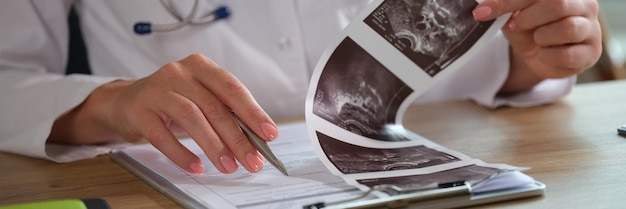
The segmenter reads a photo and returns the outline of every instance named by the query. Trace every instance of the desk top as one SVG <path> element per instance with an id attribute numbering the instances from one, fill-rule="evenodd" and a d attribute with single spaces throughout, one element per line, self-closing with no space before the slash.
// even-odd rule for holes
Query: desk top
<path id="1" fill-rule="evenodd" d="M 626 122 L 626 81 L 610 81 L 577 85 L 569 96 L 554 104 L 528 108 L 505 108 L 490 110 L 468 102 L 454 102 L 411 106 L 404 117 L 405 127 L 444 146 L 490 163 L 503 163 L 532 168 L 525 172 L 547 185 L 547 190 L 544 196 L 487 205 L 480 207 L 535 208 L 620 208 L 624 203 L 623 196 L 626 192 L 626 178 L 622 178 L 626 170 L 626 137 L 617 136 L 616 128 Z M 177 204 L 110 160 L 108 156 L 62 164 L 4 153 L 0 153 L 0 205 L 41 200 L 68 198 L 105 198 L 113 208 L 181 208 Z"/>

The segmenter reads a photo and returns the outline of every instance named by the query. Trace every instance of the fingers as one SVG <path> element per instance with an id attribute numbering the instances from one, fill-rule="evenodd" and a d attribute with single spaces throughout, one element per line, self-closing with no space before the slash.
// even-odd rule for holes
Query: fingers
<path id="1" fill-rule="evenodd" d="M 601 32 L 598 20 L 598 13 L 599 7 L 596 0 L 485 0 L 474 9 L 474 17 L 478 20 L 489 20 L 507 13 L 512 13 L 511 17 L 506 25 L 502 29 L 512 49 L 513 56 L 520 57 L 519 61 L 525 62 L 524 66 L 528 66 L 536 74 L 544 78 L 563 78 L 579 73 L 593 65 L 599 58 L 602 50 L 601 41 Z"/>
<path id="2" fill-rule="evenodd" d="M 590 57 L 596 57 L 595 53 L 596 49 L 591 45 L 586 45 L 578 44 L 578 45 L 550 47 L 540 50 L 538 56 L 543 63 L 550 66 L 555 66 L 555 70 L 547 70 L 541 71 L 542 77 L 549 78 L 563 78 L 580 73 L 585 69 L 594 64 L 596 59 L 590 59 Z"/>
<path id="3" fill-rule="evenodd" d="M 588 19 L 593 19 L 597 18 L 598 11 L 597 4 L 593 4 L 593 1 L 585 0 L 545 0 L 537 2 L 531 6 L 517 10 L 508 27 L 513 30 L 533 30 L 542 26 L 562 21 L 564 18 L 575 17 L 580 17 Z"/>
<path id="4" fill-rule="evenodd" d="M 562 71 L 562 75 L 553 75 L 546 78 L 560 78 L 572 75 L 577 74 L 590 67 L 596 62 L 600 55 L 602 50 L 600 29 L 598 23 L 582 17 L 570 17 L 549 25 L 537 29 L 532 38 L 539 47 L 538 56 L 546 65 L 569 69 L 566 71 Z"/>
<path id="5" fill-rule="evenodd" d="M 534 28 L 546 23 L 554 21 L 567 16 L 578 16 L 593 17 L 597 16 L 598 11 L 598 7 L 595 0 L 485 0 L 476 7 L 473 12 L 475 19 L 480 21 L 491 20 L 508 13 L 519 13 L 517 20 L 522 20 L 526 22 L 520 23 L 524 28 Z"/>
<path id="6" fill-rule="evenodd" d="M 593 21 L 579 16 L 575 16 L 564 18 L 559 21 L 539 27 L 534 30 L 516 30 L 514 31 L 508 28 L 504 28 L 503 30 L 509 40 L 510 43 L 522 51 L 527 51 L 533 48 L 539 47 L 540 48 L 566 45 L 581 44 L 593 44 L 599 34 L 597 27 Z"/>
<path id="7" fill-rule="evenodd" d="M 176 138 L 167 128 L 156 114 L 142 114 L 144 126 L 149 128 L 143 129 L 145 133 L 139 133 L 149 140 L 152 145 L 160 151 L 175 164 L 189 172 L 196 173 L 202 173 L 205 169 L 200 159 L 194 154 L 181 144 L 179 142 Z"/>
<path id="8" fill-rule="evenodd" d="M 533 34 L 533 39 L 535 43 L 541 47 L 557 46 L 564 45 L 570 45 L 576 43 L 583 43 L 589 40 L 593 35 L 593 31 L 594 27 L 592 24 L 592 22 L 585 18 L 577 16 L 569 17 L 555 23 L 547 25 L 543 27 L 537 28 Z"/>
<path id="9" fill-rule="evenodd" d="M 481 21 L 489 20 L 494 19 L 502 15 L 524 9 L 535 3 L 540 0 L 485 0 L 478 5 L 474 10 L 473 13 L 475 19 Z"/>
<path id="10" fill-rule="evenodd" d="M 254 132 L 266 141 L 271 141 L 278 137 L 278 131 L 274 122 L 263 110 L 257 103 L 251 94 L 240 81 L 227 71 L 221 68 L 207 58 L 201 55 L 194 54 L 181 61 L 192 69 L 200 70 L 203 72 L 196 73 L 201 84 L 215 95 L 221 101 L 228 107 L 232 109 Z M 228 111 L 222 114 L 228 115 Z"/>
<path id="11" fill-rule="evenodd" d="M 176 63 L 164 66 L 160 71 L 170 80 L 185 80 L 185 82 L 179 82 L 171 87 L 173 95 L 160 105 L 160 111 L 169 117 L 179 126 L 187 132 L 202 149 L 217 169 L 224 173 L 231 173 L 236 171 L 238 166 L 235 160 L 239 161 L 249 172 L 258 172 L 264 165 L 263 159 L 259 152 L 254 148 L 232 118 L 229 108 L 238 109 L 242 112 L 252 112 L 257 114 L 242 116 L 248 118 L 248 124 L 270 124 L 270 134 L 266 134 L 266 140 L 272 140 L 278 135 L 275 125 L 268 116 L 255 101 L 245 86 L 241 83 L 230 73 L 220 68 L 206 57 L 196 54 L 188 57 Z M 256 125 L 257 133 L 267 132 L 263 125 Z"/>
<path id="12" fill-rule="evenodd" d="M 177 165 L 190 172 L 199 173 L 203 172 L 204 168 L 198 157 L 181 145 L 174 135 L 174 131 L 183 130 L 197 143 L 212 163 L 220 172 L 227 173 L 235 172 L 238 167 L 237 161 L 251 172 L 256 172 L 262 169 L 264 163 L 261 155 L 252 145 L 231 116 L 230 108 L 238 113 L 240 118 L 260 136 L 268 141 L 274 139 L 278 134 L 275 124 L 256 102 L 246 87 L 231 74 L 218 66 L 210 60 L 201 55 L 191 55 L 183 60 L 165 65 L 155 73 L 145 78 L 138 80 L 127 86 L 115 97 L 111 110 L 106 119 L 114 131 L 126 139 L 132 141 L 145 138 Z"/>
<path id="13" fill-rule="evenodd" d="M 212 92 L 208 91 L 199 83 L 191 81 L 190 85 L 177 86 L 174 90 L 176 92 L 168 102 L 163 104 L 161 108 L 166 115 L 170 116 L 172 120 L 187 132 L 203 150 L 218 170 L 224 173 L 231 173 L 236 171 L 238 166 L 234 159 L 239 161 L 249 172 L 258 172 L 264 165 L 261 155 L 256 150 L 248 141 L 247 137 L 243 134 L 232 118 L 229 111 L 222 102 L 215 97 Z"/>

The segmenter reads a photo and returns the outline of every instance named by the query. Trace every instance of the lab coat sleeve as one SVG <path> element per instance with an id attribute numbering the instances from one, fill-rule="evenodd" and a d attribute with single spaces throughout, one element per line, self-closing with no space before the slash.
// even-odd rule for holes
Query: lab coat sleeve
<path id="1" fill-rule="evenodd" d="M 500 97 L 497 94 L 509 75 L 509 46 L 508 42 L 502 33 L 498 33 L 490 43 L 468 61 L 463 67 L 434 85 L 423 94 L 419 96 L 416 102 L 422 103 L 429 102 L 436 102 L 456 100 L 470 100 L 475 102 L 480 105 L 490 108 L 494 108 L 506 106 L 515 107 L 526 107 L 542 105 L 552 103 L 568 94 L 571 90 L 576 81 L 576 76 L 560 79 L 548 79 L 541 82 L 529 91 L 519 93 L 505 97 Z"/>
<path id="2" fill-rule="evenodd" d="M 66 162 L 95 156 L 109 150 L 107 147 L 91 146 L 70 146 L 47 144 L 46 141 L 55 119 L 83 102 L 93 89 L 102 84 L 117 79 L 82 75 L 65 76 L 64 72 L 67 58 L 68 46 L 67 15 L 72 2 L 46 1 L 2 1 L 0 7 L 0 125 L 0 151 L 47 159 L 58 162 Z"/>

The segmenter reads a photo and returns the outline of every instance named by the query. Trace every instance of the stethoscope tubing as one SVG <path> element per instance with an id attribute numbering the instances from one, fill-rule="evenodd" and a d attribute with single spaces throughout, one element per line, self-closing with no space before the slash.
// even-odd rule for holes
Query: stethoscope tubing
<path id="1" fill-rule="evenodd" d="M 230 10 L 225 6 L 221 6 L 217 8 L 207 16 L 200 18 L 194 18 L 198 9 L 198 4 L 199 0 L 195 0 L 191 10 L 188 15 L 184 16 L 179 13 L 177 7 L 176 9 L 174 5 L 171 0 L 160 0 L 160 2 L 166 10 L 171 15 L 179 21 L 175 23 L 165 24 L 153 24 L 150 22 L 138 22 L 134 25 L 133 29 L 136 34 L 140 35 L 144 35 L 149 34 L 153 32 L 160 32 L 171 31 L 179 29 L 187 25 L 197 25 L 210 23 L 218 20 L 227 18 L 230 14 Z"/>

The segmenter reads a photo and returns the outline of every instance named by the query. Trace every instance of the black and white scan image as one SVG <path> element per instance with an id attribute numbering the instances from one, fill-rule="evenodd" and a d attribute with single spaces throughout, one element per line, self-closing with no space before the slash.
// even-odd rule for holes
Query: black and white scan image
<path id="1" fill-rule="evenodd" d="M 342 128 L 352 132 L 372 139 L 390 141 L 406 141 L 405 137 L 396 133 L 386 125 L 395 123 L 396 115 L 401 104 L 413 91 L 410 87 L 398 78 L 350 38 L 346 37 L 339 45 L 331 55 L 320 76 L 313 103 L 313 113 L 322 118 Z"/>
<path id="2" fill-rule="evenodd" d="M 368 16 L 363 21 L 391 44 L 421 68 L 429 75 L 433 77 L 469 50 L 488 29 L 494 21 L 478 22 L 473 19 L 472 10 L 477 4 L 475 0 L 386 0 Z"/>
<path id="3" fill-rule="evenodd" d="M 429 186 L 435 184 L 442 184 L 446 183 L 468 181 L 472 186 L 484 180 L 507 171 L 502 169 L 473 165 L 428 174 L 394 177 L 387 178 L 367 179 L 361 179 L 356 181 L 359 183 L 371 187 L 378 185 L 388 184 L 397 186 L 403 188 L 417 188 Z M 393 191 L 387 191 L 392 195 L 393 195 Z"/>
<path id="4" fill-rule="evenodd" d="M 461 160 L 446 153 L 438 151 L 422 145 L 416 146 L 391 149 L 377 149 L 358 146 L 341 141 L 319 132 L 316 132 L 320 145 L 326 156 L 339 171 L 345 174 L 363 173 L 372 172 L 412 169 L 422 168 L 458 161 Z"/>

